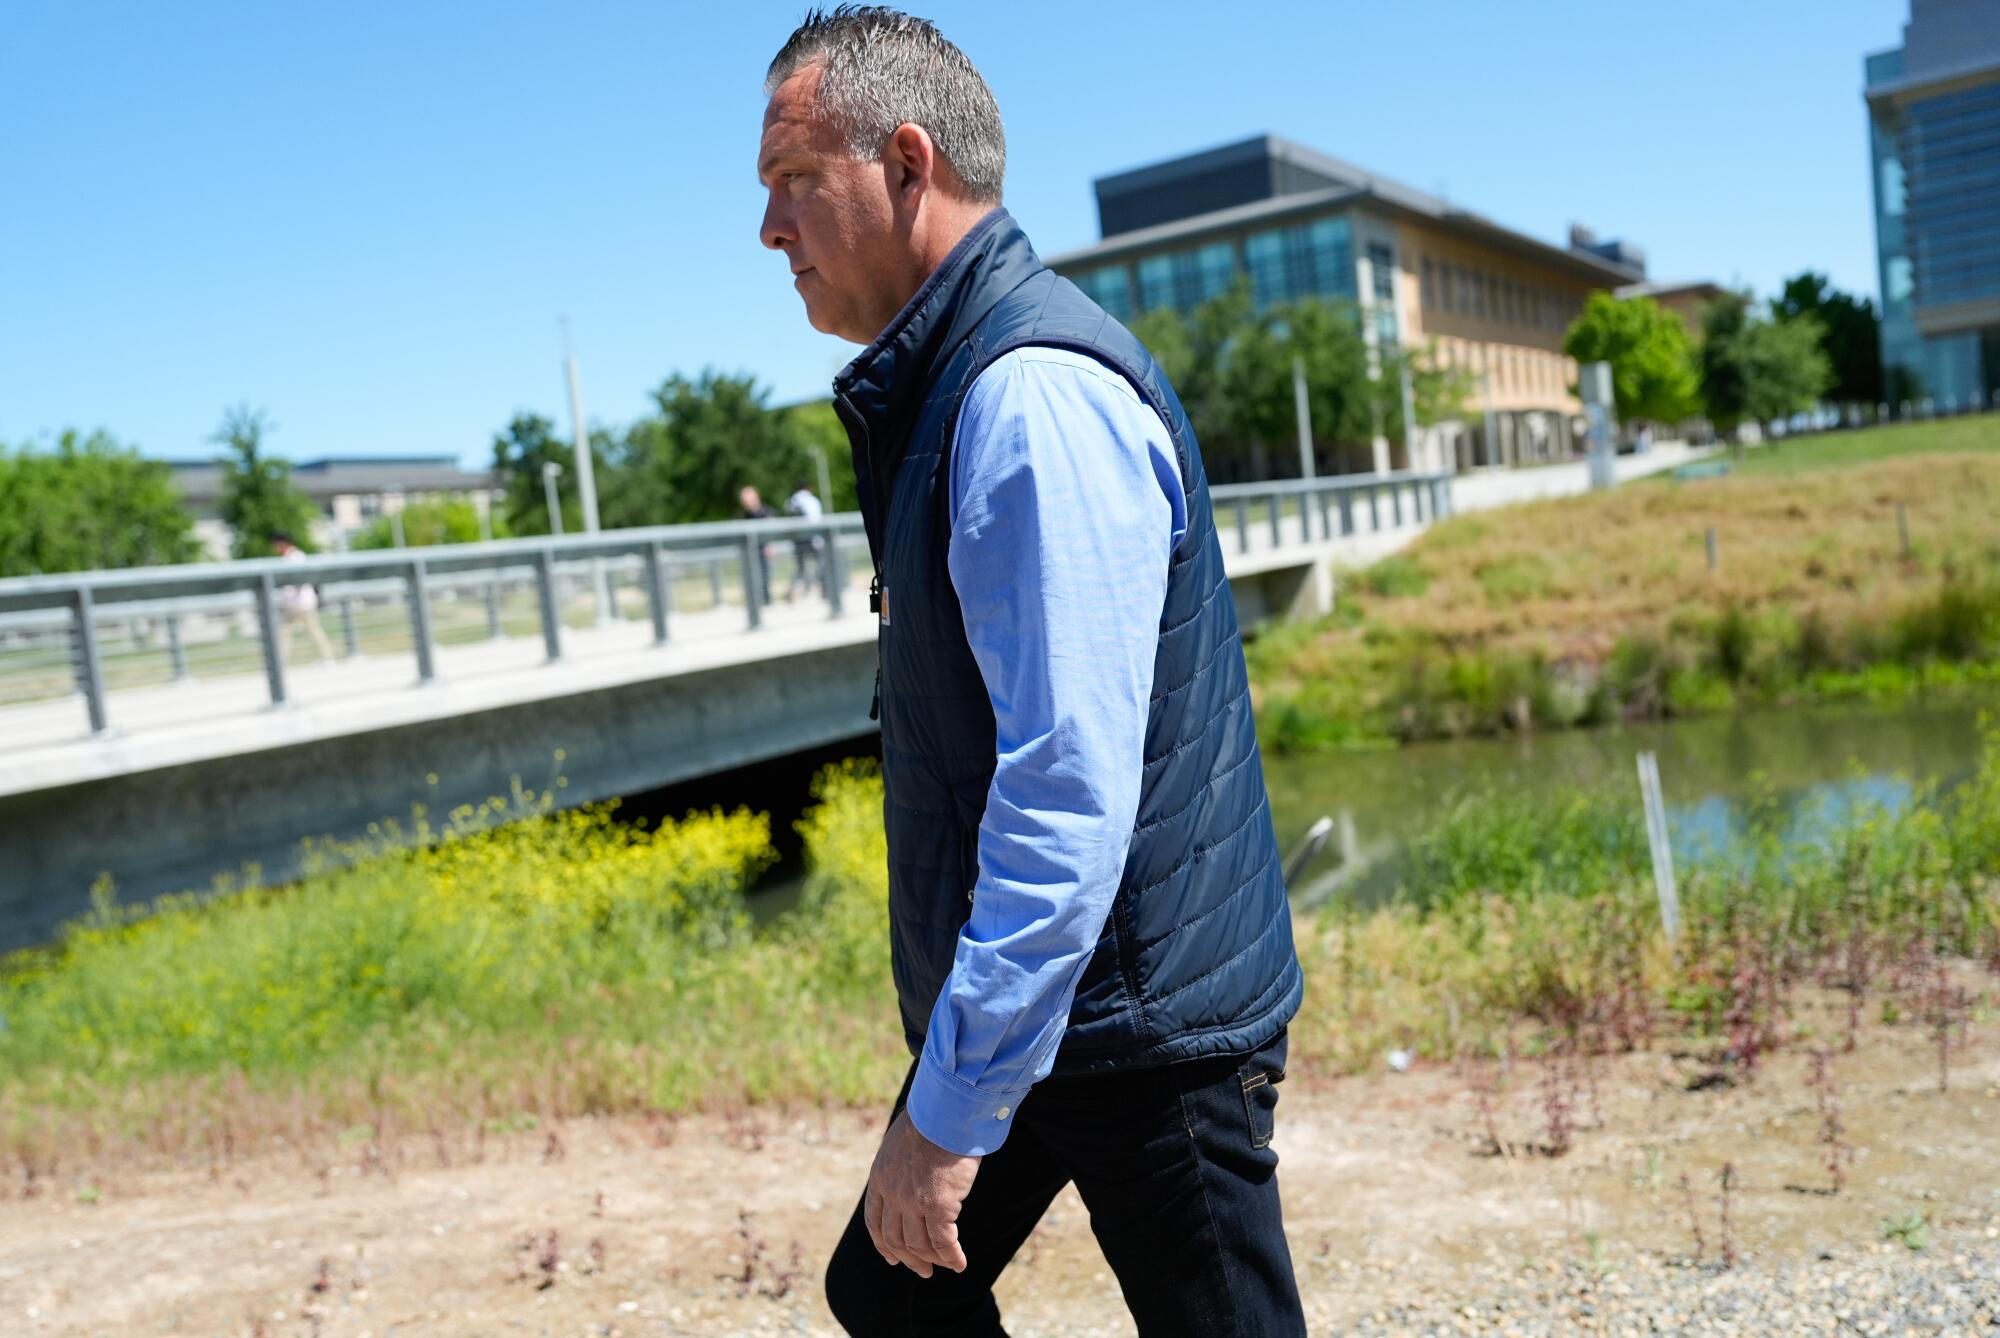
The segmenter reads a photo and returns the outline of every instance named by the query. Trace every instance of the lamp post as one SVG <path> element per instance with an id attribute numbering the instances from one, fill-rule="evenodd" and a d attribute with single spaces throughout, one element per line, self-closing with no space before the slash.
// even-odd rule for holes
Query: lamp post
<path id="1" fill-rule="evenodd" d="M 560 537 L 564 532 L 557 483 L 564 470 L 560 462 L 548 461 L 541 466 L 551 534 Z"/>

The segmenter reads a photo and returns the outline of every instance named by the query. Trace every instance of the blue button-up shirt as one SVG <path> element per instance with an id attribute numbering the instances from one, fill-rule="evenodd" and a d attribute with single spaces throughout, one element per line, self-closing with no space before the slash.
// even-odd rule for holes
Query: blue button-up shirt
<path id="1" fill-rule="evenodd" d="M 912 1122 L 931 1142 L 965 1155 L 984 1155 L 1003 1144 L 1019 1101 L 1053 1064 L 1080 976 L 1099 939 L 1122 875 L 1138 803 L 1153 672 L 1171 552 L 1186 530 L 1185 498 L 1174 446 L 1161 419 L 1118 372 L 1067 349 L 1027 348 L 1003 356 L 976 378 L 961 408 L 951 457 L 949 571 L 996 720 L 996 766 L 978 839 L 979 870 L 970 918 L 959 939 L 953 967 L 937 1001 L 906 1105 Z"/>

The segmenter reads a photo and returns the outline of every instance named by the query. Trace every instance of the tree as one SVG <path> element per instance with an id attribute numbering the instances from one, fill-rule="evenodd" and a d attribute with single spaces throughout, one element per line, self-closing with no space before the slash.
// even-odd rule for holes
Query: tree
<path id="1" fill-rule="evenodd" d="M 227 412 L 212 440 L 227 447 L 232 454 L 222 458 L 223 482 L 219 513 L 232 532 L 232 553 L 239 558 L 271 556 L 273 534 L 286 533 L 305 551 L 313 551 L 312 525 L 319 513 L 314 503 L 290 481 L 291 466 L 288 461 L 263 454 L 263 435 L 271 428 L 265 413 L 241 405 Z"/>
<path id="2" fill-rule="evenodd" d="M 828 477 L 833 497 L 820 499 L 827 511 L 852 511 L 858 506 L 850 440 L 830 401 L 812 401 L 777 410 L 784 428 L 796 436 L 811 462 L 810 471 L 801 476 L 818 492 L 817 462 L 810 459 L 815 451 L 823 453 L 828 467 Z"/>
<path id="3" fill-rule="evenodd" d="M 145 460 L 101 430 L 84 437 L 72 429 L 61 433 L 52 452 L 37 452 L 25 446 L 13 453 L 0 446 L 0 577 L 179 563 L 199 559 L 201 551 L 166 464 Z"/>
<path id="4" fill-rule="evenodd" d="M 634 424 L 625 435 L 616 464 L 620 486 L 608 500 L 606 522 L 618 527 L 732 518 L 739 513 L 738 491 L 748 483 L 777 504 L 795 480 L 811 478 L 816 470 L 795 420 L 766 406 L 767 393 L 750 376 L 725 374 L 709 369 L 693 380 L 672 374 L 653 394 L 659 412 Z"/>
<path id="5" fill-rule="evenodd" d="M 1248 279 L 1240 276 L 1228 291 L 1198 306 L 1187 316 L 1172 308 L 1156 308 L 1139 315 L 1130 325 L 1131 332 L 1145 345 L 1172 384 L 1200 444 L 1206 463 L 1227 475 L 1237 453 L 1225 407 L 1227 400 L 1222 388 L 1222 370 L 1237 339 L 1253 320 L 1253 304 Z"/>
<path id="6" fill-rule="evenodd" d="M 399 514 L 405 545 L 412 547 L 477 542 L 483 538 L 477 507 L 471 500 L 460 497 L 409 503 Z M 387 514 L 377 517 L 351 538 L 350 546 L 355 549 L 384 549 L 396 546 L 396 524 Z M 495 514 L 492 518 L 493 537 L 498 538 L 511 537 L 504 515 Z"/>
<path id="7" fill-rule="evenodd" d="M 1604 361 L 1611 363 L 1615 409 L 1621 422 L 1647 421 L 1670 424 L 1692 416 L 1699 408 L 1701 383 L 1695 348 L 1681 320 L 1649 297 L 1621 299 L 1601 290 L 1591 293 L 1584 308 L 1565 335 L 1563 353 L 1581 363 Z"/>
<path id="8" fill-rule="evenodd" d="M 1760 319 L 1751 309 L 1748 294 L 1727 294 L 1708 305 L 1703 311 L 1702 392 L 1708 416 L 1720 433 L 1733 434 L 1744 420 L 1766 424 L 1809 408 L 1825 391 L 1832 377 L 1825 355 L 1820 351 L 1821 327 L 1810 315 L 1784 322 Z"/>
<path id="9" fill-rule="evenodd" d="M 551 532 L 543 470 L 550 462 L 561 468 L 556 491 L 566 534 L 583 530 L 581 506 L 575 476 L 575 450 L 570 441 L 557 437 L 551 421 L 539 415 L 520 411 L 493 440 L 493 472 L 502 482 L 504 497 L 495 522 L 516 536 L 546 535 Z M 611 461 L 617 450 L 616 438 L 600 430 L 590 436 L 596 484 L 600 499 L 600 520 L 607 517 L 603 499 L 618 492 Z"/>
<path id="10" fill-rule="evenodd" d="M 1822 348 L 1823 329 L 1814 317 L 1804 316 L 1788 321 L 1751 321 L 1741 335 L 1738 353 L 1746 368 L 1747 406 L 1749 415 L 1764 425 L 1806 411 L 1823 398 L 1832 380 L 1832 372 Z"/>
<path id="11" fill-rule="evenodd" d="M 1832 379 L 1826 395 L 1837 402 L 1877 404 L 1882 398 L 1884 387 L 1880 357 L 1879 320 L 1872 300 L 1833 290 L 1826 275 L 1806 271 L 1786 282 L 1780 296 L 1770 300 L 1771 317 L 1782 324 L 1806 315 L 1819 321 L 1823 331 L 1818 345 L 1828 362 Z"/>
<path id="12" fill-rule="evenodd" d="M 1385 374 L 1400 378 L 1400 369 L 1406 365 L 1411 373 L 1413 406 L 1419 426 L 1429 426 L 1466 417 L 1476 382 L 1469 368 L 1451 365 L 1442 358 L 1433 342 L 1392 354 L 1385 368 Z M 1400 416 L 1400 390 L 1398 381 L 1398 420 Z"/>
<path id="13" fill-rule="evenodd" d="M 1400 391 L 1391 368 L 1380 377 L 1371 377 L 1369 352 L 1361 331 L 1359 312 L 1351 304 L 1308 298 L 1272 307 L 1244 327 L 1230 343 L 1220 372 L 1218 390 L 1223 398 L 1222 419 L 1231 436 L 1276 452 L 1298 440 L 1293 363 L 1303 363 L 1316 454 L 1331 454 L 1344 468 L 1372 463 L 1369 446 L 1377 432 L 1393 437 L 1400 433 Z"/>

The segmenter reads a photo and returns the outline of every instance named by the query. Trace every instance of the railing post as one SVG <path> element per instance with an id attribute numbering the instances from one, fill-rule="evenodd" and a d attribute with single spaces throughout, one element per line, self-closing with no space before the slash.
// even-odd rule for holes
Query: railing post
<path id="1" fill-rule="evenodd" d="M 1274 548 L 1282 546 L 1281 526 L 1281 495 L 1273 491 L 1268 498 L 1270 521 L 1271 543 Z"/>
<path id="2" fill-rule="evenodd" d="M 646 558 L 648 600 L 655 645 L 665 644 L 669 638 L 668 617 L 671 598 L 670 579 L 664 546 L 657 541 L 650 545 Z"/>
<path id="3" fill-rule="evenodd" d="M 501 599 L 499 588 L 500 575 L 496 571 L 486 582 L 484 595 L 489 639 L 498 639 L 502 636 Z"/>
<path id="4" fill-rule="evenodd" d="M 345 657 L 351 659 L 359 655 L 358 630 L 353 607 L 353 596 L 343 595 L 340 601 L 340 607 Z"/>
<path id="5" fill-rule="evenodd" d="M 1420 481 L 1412 481 L 1410 488 L 1411 501 L 1414 523 L 1421 525 L 1425 519 L 1425 511 L 1426 489 Z"/>
<path id="6" fill-rule="evenodd" d="M 1379 486 L 1370 483 L 1367 490 L 1368 509 L 1370 518 L 1370 534 L 1379 533 L 1381 529 L 1379 509 Z"/>
<path id="7" fill-rule="evenodd" d="M 261 645 L 270 697 L 272 705 L 282 705 L 287 701 L 282 641 L 276 599 L 274 578 L 267 572 L 260 576 L 256 593 Z"/>
<path id="8" fill-rule="evenodd" d="M 1239 552 L 1247 554 L 1250 550 L 1250 541 L 1248 531 L 1248 507 L 1246 499 L 1239 497 L 1234 500 L 1235 518 L 1239 542 Z"/>
<path id="9" fill-rule="evenodd" d="M 1401 490 L 1397 483 L 1391 482 L 1388 486 L 1393 524 L 1399 529 L 1403 523 L 1403 510 L 1401 498 Z"/>
<path id="10" fill-rule="evenodd" d="M 763 593 L 761 579 L 761 558 L 760 545 L 755 534 L 745 534 L 742 543 L 743 553 L 741 561 L 748 628 L 753 630 L 761 627 L 761 606 Z"/>
<path id="11" fill-rule="evenodd" d="M 433 682 L 436 676 L 431 614 L 425 578 L 425 566 L 422 558 L 412 559 L 406 575 L 407 596 L 411 612 L 411 627 L 420 683 Z"/>
<path id="12" fill-rule="evenodd" d="M 1354 522 L 1351 490 L 1343 488 L 1337 496 L 1337 503 L 1340 515 L 1341 535 L 1350 537 L 1354 532 Z"/>
<path id="13" fill-rule="evenodd" d="M 1324 490 L 1317 490 L 1315 494 L 1319 516 L 1322 539 L 1329 541 L 1334 537 L 1330 517 L 1330 494 Z"/>
<path id="14" fill-rule="evenodd" d="M 721 560 L 717 558 L 709 561 L 709 574 L 711 593 L 711 608 L 720 608 L 722 601 Z"/>
<path id="15" fill-rule="evenodd" d="M 94 620 L 94 604 L 88 587 L 80 586 L 73 593 L 74 634 L 76 643 L 75 670 L 79 688 L 85 699 L 90 726 L 93 733 L 103 733 L 107 728 L 104 679 Z"/>
<path id="16" fill-rule="evenodd" d="M 825 547 L 821 562 L 821 574 L 829 609 L 829 618 L 840 618 L 843 612 L 844 574 L 841 570 L 838 543 L 838 532 L 830 526 L 823 534 Z"/>
<path id="17" fill-rule="evenodd" d="M 535 562 L 539 606 L 547 660 L 552 663 L 561 660 L 561 623 L 555 588 L 555 576 L 551 550 L 544 548 L 537 551 Z"/>
<path id="18" fill-rule="evenodd" d="M 179 614 L 170 612 L 166 618 L 166 625 L 172 677 L 175 682 L 188 680 L 189 673 L 185 649 L 182 637 Z"/>

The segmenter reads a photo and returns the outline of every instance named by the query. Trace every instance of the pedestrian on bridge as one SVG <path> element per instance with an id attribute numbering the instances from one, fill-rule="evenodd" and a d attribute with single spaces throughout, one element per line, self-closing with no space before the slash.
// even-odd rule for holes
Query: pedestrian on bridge
<path id="1" fill-rule="evenodd" d="M 1277 1087 L 1302 986 L 1248 695 L 1245 665 L 1198 445 L 1165 375 L 1133 335 L 1042 262 L 1000 200 L 1006 153 L 996 100 L 971 62 L 929 22 L 880 6 L 812 10 L 770 64 L 758 172 L 767 197 L 760 239 L 784 256 L 812 327 L 866 346 L 834 379 L 835 406 L 848 432 L 874 573 L 893 969 L 910 1065 L 862 1195 L 825 1274 L 829 1307 L 852 1334 L 1004 1334 L 992 1284 L 1065 1184 L 1075 1182 L 1142 1335 L 1291 1335 L 1306 1331 L 1283 1227 L 1272 1140 Z"/>
<path id="2" fill-rule="evenodd" d="M 281 658 L 288 659 L 292 629 L 303 626 L 314 646 L 319 662 L 331 662 L 336 656 L 318 617 L 319 599 L 318 590 L 312 583 L 302 583 L 281 585 L 276 592 L 284 629 L 279 650 Z M 289 534 L 279 532 L 272 535 L 271 544 L 280 559 L 288 563 L 304 563 L 307 556 Z"/>

